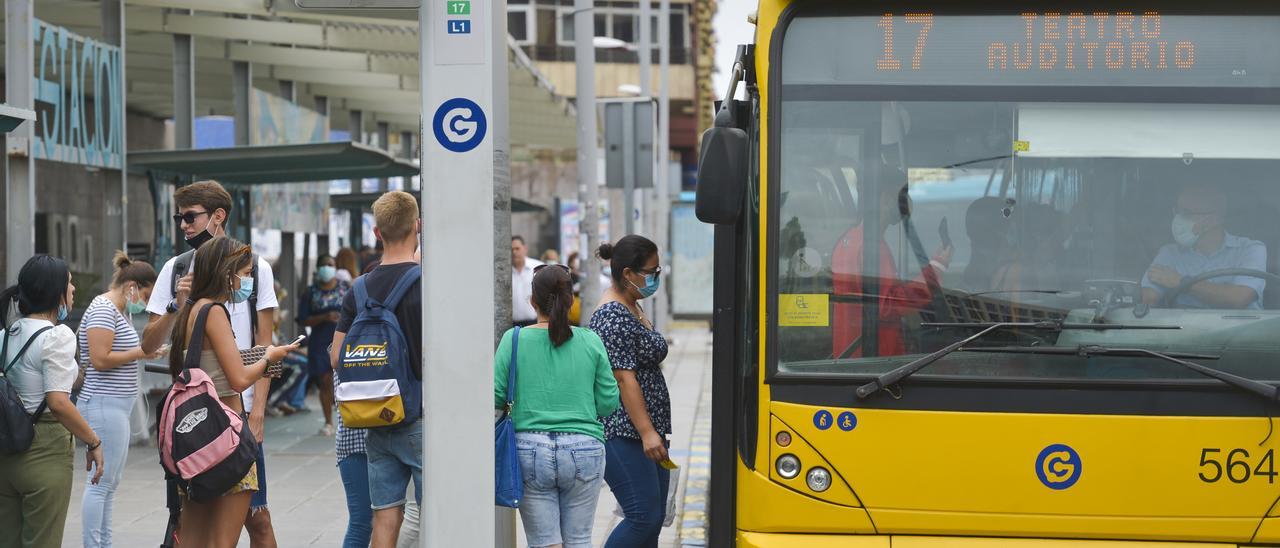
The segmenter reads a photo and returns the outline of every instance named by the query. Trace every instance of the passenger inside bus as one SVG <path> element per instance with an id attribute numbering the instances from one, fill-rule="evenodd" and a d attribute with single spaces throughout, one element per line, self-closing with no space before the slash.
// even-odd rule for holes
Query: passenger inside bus
<path id="1" fill-rule="evenodd" d="M 1227 232 L 1223 225 L 1226 216 L 1227 202 L 1225 194 L 1218 188 L 1205 185 L 1185 187 L 1179 194 L 1171 225 L 1173 242 L 1162 246 L 1142 280 L 1143 302 L 1153 305 L 1159 304 L 1166 292 L 1180 286 L 1187 278 L 1215 270 L 1237 268 L 1267 271 L 1267 249 L 1263 243 Z M 1249 276 L 1224 276 L 1198 282 L 1179 295 L 1173 305 L 1179 307 L 1234 309 L 1260 309 L 1266 280 Z"/>
<path id="2" fill-rule="evenodd" d="M 938 247 L 928 264 L 923 266 L 920 275 L 908 282 L 901 279 L 890 248 L 884 238 L 885 231 L 901 222 L 910 211 L 910 201 L 907 197 L 907 174 L 897 168 L 882 166 L 880 170 L 881 177 L 877 199 L 869 199 L 873 192 L 862 178 L 858 178 L 858 192 L 864 212 L 858 219 L 872 218 L 864 208 L 877 207 L 874 217 L 879 219 L 874 238 L 880 243 L 878 276 L 873 280 L 877 288 L 864 288 L 863 248 L 865 221 L 848 230 L 837 242 L 831 256 L 832 285 L 835 303 L 833 307 L 832 353 L 837 359 L 867 355 L 901 355 L 908 352 L 904 341 L 903 323 L 907 316 L 913 315 L 931 302 L 933 295 L 930 288 L 940 287 L 942 274 L 950 263 L 953 248 L 944 244 Z M 874 353 L 864 353 L 864 347 L 873 346 L 865 343 L 862 331 L 864 303 L 869 296 L 876 305 L 879 324 Z"/>

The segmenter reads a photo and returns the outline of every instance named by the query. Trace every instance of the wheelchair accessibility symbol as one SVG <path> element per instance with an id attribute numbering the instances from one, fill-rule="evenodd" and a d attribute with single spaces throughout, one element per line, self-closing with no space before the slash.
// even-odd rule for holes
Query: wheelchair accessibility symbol
<path id="1" fill-rule="evenodd" d="M 446 101 L 439 106 L 434 115 L 432 125 L 435 137 L 442 147 L 453 152 L 467 152 L 477 147 L 483 140 L 487 131 L 487 122 L 483 110 L 473 101 L 463 98 L 455 98 Z"/>
<path id="2" fill-rule="evenodd" d="M 1039 454 L 1035 462 L 1036 473 L 1042 484 L 1051 489 L 1062 490 L 1072 487 L 1079 479 L 1082 473 L 1082 464 L 1080 455 L 1072 447 L 1062 444 L 1054 444 L 1046 447 Z"/>

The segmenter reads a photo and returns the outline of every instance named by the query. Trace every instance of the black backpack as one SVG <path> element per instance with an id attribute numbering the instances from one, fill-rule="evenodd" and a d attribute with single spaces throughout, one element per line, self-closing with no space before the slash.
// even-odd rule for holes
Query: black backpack
<path id="1" fill-rule="evenodd" d="M 33 416 L 27 413 L 16 389 L 9 380 L 8 373 L 17 363 L 35 341 L 45 332 L 51 330 L 53 326 L 47 326 L 36 331 L 26 342 L 11 361 L 7 361 L 10 333 L 5 329 L 3 346 L 0 350 L 0 365 L 5 365 L 0 373 L 0 454 L 12 455 L 26 451 L 31 445 L 35 436 L 34 423 L 43 413 L 48 402 L 43 399 Z"/>
<path id="2" fill-rule="evenodd" d="M 258 272 L 258 258 L 256 254 L 252 254 L 252 266 L 251 275 L 254 280 L 254 287 L 247 301 L 250 308 L 251 327 L 250 336 L 250 346 L 255 345 L 258 325 L 257 304 L 259 287 Z M 196 250 L 190 250 L 179 255 L 175 258 L 170 280 L 171 296 L 176 299 L 176 287 L 179 279 L 187 274 L 193 263 Z M 177 303 L 180 308 L 183 303 Z"/>

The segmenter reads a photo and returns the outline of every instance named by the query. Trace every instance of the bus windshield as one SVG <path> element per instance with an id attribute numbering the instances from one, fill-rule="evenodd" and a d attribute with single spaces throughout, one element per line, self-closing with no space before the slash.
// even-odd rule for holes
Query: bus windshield
<path id="1" fill-rule="evenodd" d="M 975 332 L 972 323 L 1053 321 L 1178 326 L 1179 330 L 1007 331 L 984 339 L 985 346 L 1134 347 L 1218 356 L 1206 365 L 1258 380 L 1280 380 L 1280 368 L 1272 367 L 1280 348 L 1280 255 L 1280 17 L 1272 15 L 1101 12 L 833 14 L 825 7 L 790 18 L 772 74 L 770 198 L 772 324 L 779 373 L 879 374 Z M 926 374 L 988 377 L 1170 379 L 1199 378 L 1194 372 L 1156 360 L 990 353 L 958 352 L 930 367 Z"/>

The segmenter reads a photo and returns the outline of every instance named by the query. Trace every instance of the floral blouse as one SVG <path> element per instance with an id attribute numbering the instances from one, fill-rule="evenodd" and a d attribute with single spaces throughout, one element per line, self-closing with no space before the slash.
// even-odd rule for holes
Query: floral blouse
<path id="1" fill-rule="evenodd" d="M 592 315 L 589 325 L 590 329 L 599 335 L 605 346 L 613 369 L 631 370 L 635 372 L 650 419 L 656 431 L 665 437 L 671 435 L 671 403 L 668 388 L 660 365 L 668 354 L 668 347 L 665 337 L 656 331 L 648 328 L 621 303 L 610 302 L 600 306 Z M 603 419 L 606 439 L 622 438 L 641 439 L 624 406 Z"/>

